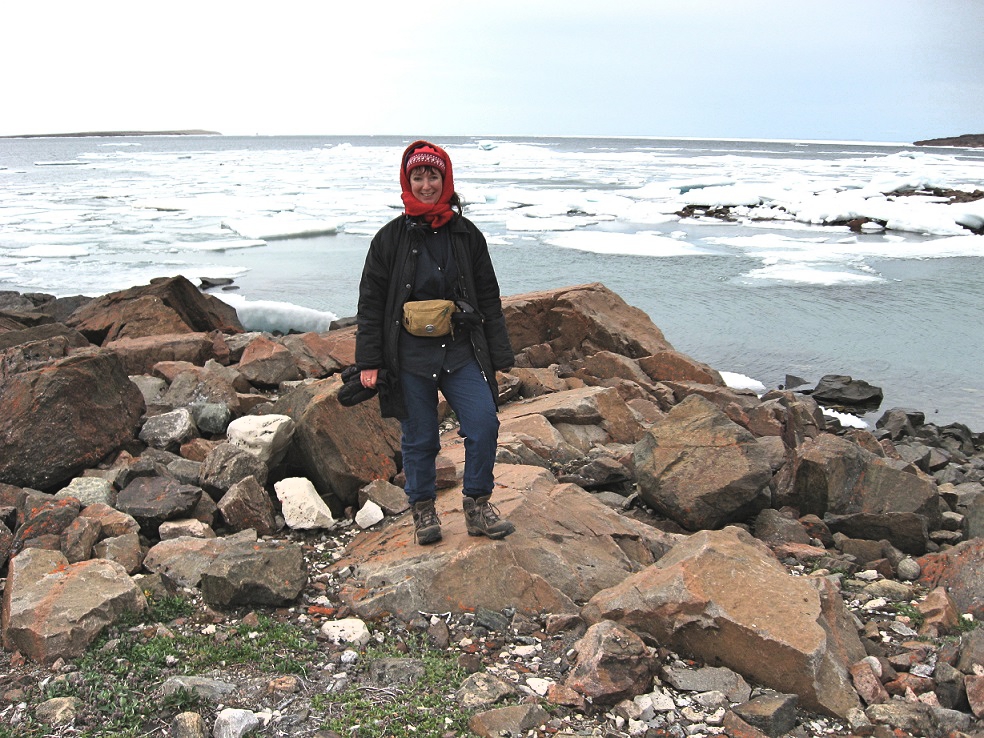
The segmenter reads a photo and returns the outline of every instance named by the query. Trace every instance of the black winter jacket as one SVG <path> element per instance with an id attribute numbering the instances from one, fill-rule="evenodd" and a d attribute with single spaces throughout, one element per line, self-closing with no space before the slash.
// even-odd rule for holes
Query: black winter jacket
<path id="1" fill-rule="evenodd" d="M 356 362 L 360 369 L 386 369 L 387 381 L 379 393 L 381 413 L 385 417 L 405 418 L 407 414 L 400 385 L 398 347 L 403 305 L 411 293 L 421 241 L 411 236 L 411 229 L 418 226 L 407 215 L 401 215 L 382 227 L 371 242 L 360 282 L 357 322 Z M 495 371 L 513 367 L 514 359 L 501 306 L 499 287 L 484 236 L 476 226 L 457 213 L 449 224 L 452 248 L 458 272 L 455 294 L 475 307 L 481 319 L 481 325 L 470 333 L 473 349 L 494 397 L 499 399 Z"/>

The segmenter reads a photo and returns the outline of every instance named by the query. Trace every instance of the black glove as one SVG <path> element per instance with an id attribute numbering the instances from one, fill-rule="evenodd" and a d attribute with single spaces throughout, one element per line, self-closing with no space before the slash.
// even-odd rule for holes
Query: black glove
<path id="1" fill-rule="evenodd" d="M 383 378 L 381 376 L 377 381 L 377 387 L 369 388 L 363 386 L 361 380 L 361 370 L 355 364 L 344 369 L 340 375 L 344 385 L 339 389 L 337 397 L 340 404 L 347 407 L 351 407 L 371 398 L 377 394 L 379 381 Z"/>

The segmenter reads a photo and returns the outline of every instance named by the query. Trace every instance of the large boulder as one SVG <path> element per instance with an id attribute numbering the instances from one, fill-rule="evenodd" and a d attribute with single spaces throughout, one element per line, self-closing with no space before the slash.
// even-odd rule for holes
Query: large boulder
<path id="1" fill-rule="evenodd" d="M 37 370 L 15 374 L 0 383 L 0 482 L 46 491 L 55 489 L 87 468 L 93 466 L 135 435 L 145 406 L 141 392 L 130 380 L 116 355 L 107 351 L 93 350 L 79 353 Z"/>
<path id="2" fill-rule="evenodd" d="M 13 559 L 3 596 L 3 642 L 6 649 L 17 650 L 39 662 L 50 663 L 61 657 L 68 659 L 79 657 L 107 626 L 115 622 L 125 612 L 142 612 L 146 607 L 146 600 L 140 589 L 119 563 L 102 559 L 95 559 L 72 564 L 59 552 L 29 548 Z"/>
<path id="3" fill-rule="evenodd" d="M 852 408 L 877 409 L 883 399 L 883 392 L 881 388 L 873 386 L 863 380 L 856 380 L 849 376 L 843 375 L 824 375 L 812 392 L 812 396 L 817 402 L 826 406 Z"/>
<path id="4" fill-rule="evenodd" d="M 378 403 L 373 399 L 351 407 L 342 406 L 336 397 L 342 385 L 339 375 L 298 386 L 278 400 L 273 412 L 291 417 L 296 425 L 292 446 L 309 479 L 337 513 L 357 503 L 359 489 L 375 479 L 393 479 L 398 470 L 396 461 L 400 450 L 400 428 L 397 420 L 381 418 Z"/>
<path id="5" fill-rule="evenodd" d="M 801 513 L 828 517 L 828 524 L 834 532 L 842 532 L 851 537 L 878 540 L 885 538 L 905 553 L 920 554 L 925 553 L 929 530 L 938 529 L 940 522 L 940 501 L 937 486 L 931 478 L 899 469 L 890 462 L 841 437 L 824 433 L 805 441 L 793 451 L 791 462 L 786 468 L 777 496 L 781 503 L 797 508 Z"/>
<path id="6" fill-rule="evenodd" d="M 530 366 L 547 366 L 552 363 L 573 361 L 606 350 L 636 359 L 673 348 L 646 313 L 625 303 L 622 298 L 600 283 L 581 285 L 529 293 L 503 298 L 503 308 L 513 349 L 517 354 L 526 353 Z M 543 357 L 542 361 L 534 360 L 535 356 Z"/>
<path id="7" fill-rule="evenodd" d="M 203 293 L 184 277 L 180 276 L 155 279 L 148 285 L 139 286 L 99 297 L 81 306 L 66 320 L 66 324 L 78 330 L 92 343 L 102 345 L 121 339 L 165 334 L 219 331 L 226 333 L 240 333 L 244 330 L 234 309 L 217 298 Z"/>
<path id="8" fill-rule="evenodd" d="M 582 609 L 582 617 L 590 623 L 612 620 L 664 646 L 691 655 L 707 663 L 727 666 L 753 681 L 787 693 L 796 693 L 806 708 L 842 717 L 861 705 L 852 685 L 848 667 L 866 655 L 839 591 L 825 578 L 792 577 L 764 544 L 740 528 L 729 527 L 719 531 L 701 531 L 684 540 L 653 565 L 596 594 Z"/>
<path id="9" fill-rule="evenodd" d="M 635 447 L 634 456 L 640 496 L 649 505 L 689 530 L 716 528 L 752 517 L 770 504 L 771 465 L 766 450 L 749 431 L 730 420 L 715 404 L 696 394 L 689 396 L 653 425 Z"/>
<path id="10" fill-rule="evenodd" d="M 443 541 L 425 548 L 414 544 L 412 520 L 409 515 L 379 530 L 365 531 L 354 540 L 336 566 L 353 568 L 357 575 L 346 582 L 341 595 L 359 617 L 374 618 L 388 612 L 406 618 L 424 612 L 471 611 L 481 607 L 497 610 L 511 606 L 524 613 L 576 613 L 579 603 L 656 560 L 680 538 L 617 514 L 575 484 L 556 484 L 552 474 L 539 467 L 502 464 L 496 468 L 496 490 L 493 501 L 502 515 L 516 524 L 516 531 L 502 541 L 467 536 L 463 517 L 460 485 L 438 495 L 436 506 L 442 522 Z"/>

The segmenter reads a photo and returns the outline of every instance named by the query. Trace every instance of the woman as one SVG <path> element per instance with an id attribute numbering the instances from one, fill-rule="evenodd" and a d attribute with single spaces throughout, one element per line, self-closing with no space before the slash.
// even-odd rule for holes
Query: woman
<path id="1" fill-rule="evenodd" d="M 468 534 L 500 539 L 514 531 L 514 525 L 500 517 L 491 500 L 498 430 L 496 370 L 510 369 L 514 360 L 502 311 L 498 284 L 483 234 L 461 214 L 461 202 L 454 189 L 451 159 L 441 147 L 419 140 L 406 149 L 401 160 L 400 179 L 405 212 L 381 228 L 370 244 L 360 284 L 357 323 L 356 361 L 364 388 L 379 388 L 381 415 L 400 419 L 406 491 L 411 505 L 417 542 L 423 546 L 441 540 L 440 522 L 436 513 L 436 457 L 440 449 L 437 407 L 439 389 L 455 412 L 465 444 L 463 503 Z M 433 300 L 452 300 L 459 311 L 453 314 L 453 331 L 445 335 L 413 335 L 403 324 L 405 304 Z"/>

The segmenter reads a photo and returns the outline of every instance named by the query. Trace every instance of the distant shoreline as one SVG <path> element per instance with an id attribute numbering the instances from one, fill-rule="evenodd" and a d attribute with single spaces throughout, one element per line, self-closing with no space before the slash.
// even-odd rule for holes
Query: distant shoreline
<path id="1" fill-rule="evenodd" d="M 121 137 L 201 135 L 219 136 L 223 134 L 214 131 L 195 129 L 185 130 L 149 131 L 115 131 L 60 133 L 28 134 L 0 136 L 0 138 L 7 139 L 29 138 L 102 137 Z"/>
<path id="2" fill-rule="evenodd" d="M 951 146 L 980 148 L 984 147 L 984 134 L 964 134 L 959 136 L 916 141 L 915 140 L 914 145 L 921 146 Z"/>

